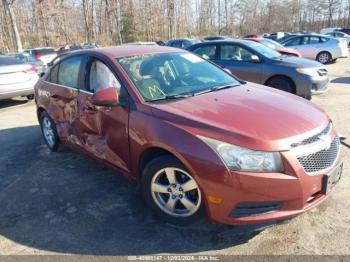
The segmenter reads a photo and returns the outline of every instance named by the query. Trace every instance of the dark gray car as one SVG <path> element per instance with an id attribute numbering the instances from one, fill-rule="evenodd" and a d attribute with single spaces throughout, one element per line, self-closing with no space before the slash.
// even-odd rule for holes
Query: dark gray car
<path id="1" fill-rule="evenodd" d="M 234 40 L 228 41 L 216 41 L 206 42 L 194 45 L 187 49 L 194 53 L 212 61 L 223 68 L 230 70 L 232 74 L 243 80 L 266 85 L 310 99 L 312 95 L 322 93 L 327 91 L 329 79 L 327 70 L 323 64 L 311 60 L 283 55 L 267 47 L 255 42 L 244 40 Z"/>

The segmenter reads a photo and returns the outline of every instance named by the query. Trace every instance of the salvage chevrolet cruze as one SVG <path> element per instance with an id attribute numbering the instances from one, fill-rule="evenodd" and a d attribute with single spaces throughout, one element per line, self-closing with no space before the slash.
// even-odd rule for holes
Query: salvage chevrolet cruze
<path id="1" fill-rule="evenodd" d="M 229 73 L 213 64 L 189 52 L 169 47 L 149 46 L 124 46 L 115 48 L 88 50 L 73 52 L 57 60 L 51 68 L 35 87 L 35 95 L 38 117 L 45 142 L 51 150 L 57 150 L 60 144 L 70 145 L 83 150 L 88 154 L 115 167 L 125 175 L 141 183 L 145 200 L 158 216 L 172 223 L 187 224 L 195 221 L 205 214 L 212 221 L 232 225 L 252 224 L 278 221 L 295 216 L 315 206 L 327 198 L 340 178 L 342 167 L 339 138 L 329 117 L 319 108 L 306 100 L 279 90 L 238 80 Z"/>

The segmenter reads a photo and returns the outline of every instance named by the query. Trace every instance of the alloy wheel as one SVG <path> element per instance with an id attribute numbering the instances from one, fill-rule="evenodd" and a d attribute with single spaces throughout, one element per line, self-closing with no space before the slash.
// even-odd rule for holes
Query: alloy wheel
<path id="1" fill-rule="evenodd" d="M 329 62 L 330 58 L 330 57 L 328 53 L 321 53 L 319 56 L 319 62 L 323 63 L 324 64 Z"/>
<path id="2" fill-rule="evenodd" d="M 151 184 L 151 192 L 153 199 L 160 209 L 171 216 L 178 217 L 188 217 L 195 213 L 200 208 L 201 202 L 201 194 L 198 185 L 192 176 L 182 169 L 169 167 L 159 170 L 153 177 Z"/>
<path id="3" fill-rule="evenodd" d="M 42 128 L 44 136 L 44 137 L 46 141 L 50 147 L 54 147 L 56 141 L 54 140 L 56 139 L 55 136 L 54 130 L 51 122 L 49 118 L 45 116 L 42 120 Z"/>

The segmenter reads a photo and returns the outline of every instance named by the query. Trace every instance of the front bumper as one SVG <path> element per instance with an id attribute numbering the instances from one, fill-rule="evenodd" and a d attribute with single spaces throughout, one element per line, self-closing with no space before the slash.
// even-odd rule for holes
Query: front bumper
<path id="1" fill-rule="evenodd" d="M 298 78 L 295 79 L 295 82 L 297 95 L 302 96 L 306 96 L 315 95 L 324 93 L 328 91 L 329 77 L 328 75 L 316 77 L 313 77 L 306 75 L 301 74 Z"/>
<path id="2" fill-rule="evenodd" d="M 233 182 L 233 189 L 222 188 L 215 192 L 217 197 L 224 199 L 220 205 L 208 203 L 209 210 L 208 215 L 210 220 L 228 225 L 244 225 L 272 223 L 288 219 L 298 215 L 316 206 L 329 197 L 333 190 L 326 194 L 322 194 L 322 187 L 324 174 L 311 175 L 307 175 L 297 160 L 293 161 L 293 156 L 288 152 L 282 154 L 285 164 L 285 173 L 259 173 L 237 172 L 230 171 L 229 174 Z M 242 203 L 281 203 L 281 206 L 273 210 L 259 214 L 239 215 L 237 216 L 235 212 Z"/>
<path id="3" fill-rule="evenodd" d="M 5 92 L 1 92 L 0 90 L 0 100 L 14 98 L 14 97 L 23 96 L 33 95 L 34 93 L 34 88 L 32 87 L 24 89 L 23 89 L 11 91 Z"/>

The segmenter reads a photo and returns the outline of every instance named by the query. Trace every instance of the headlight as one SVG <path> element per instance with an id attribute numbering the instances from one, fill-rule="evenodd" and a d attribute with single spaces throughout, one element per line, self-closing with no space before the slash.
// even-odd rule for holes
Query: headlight
<path id="1" fill-rule="evenodd" d="M 227 167 L 233 170 L 239 171 L 258 172 L 280 172 L 284 170 L 283 164 L 281 158 L 280 153 L 278 152 L 256 151 L 234 145 L 223 142 L 213 139 L 199 136 L 199 138 L 205 142 L 220 155 Z"/>
<path id="2" fill-rule="evenodd" d="M 319 76 L 318 71 L 317 73 L 317 69 L 313 68 L 297 68 L 296 70 L 300 73 L 313 77 L 315 77 Z"/>

